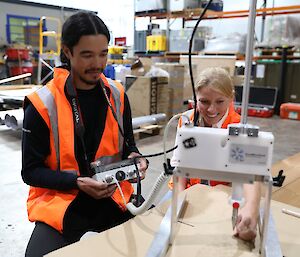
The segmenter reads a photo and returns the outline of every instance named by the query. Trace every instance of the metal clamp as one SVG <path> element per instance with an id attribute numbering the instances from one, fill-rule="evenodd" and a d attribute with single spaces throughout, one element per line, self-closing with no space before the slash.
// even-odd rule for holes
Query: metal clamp
<path id="1" fill-rule="evenodd" d="M 254 125 L 246 124 L 233 124 L 228 126 L 229 130 L 229 135 L 232 136 L 237 136 L 242 133 L 242 134 L 246 134 L 250 137 L 258 137 L 259 129 L 259 127 Z"/>

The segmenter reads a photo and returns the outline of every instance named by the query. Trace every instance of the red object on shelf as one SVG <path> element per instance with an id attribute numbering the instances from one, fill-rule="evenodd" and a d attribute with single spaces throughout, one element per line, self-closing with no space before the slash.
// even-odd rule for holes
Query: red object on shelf
<path id="1" fill-rule="evenodd" d="M 283 119 L 289 119 L 300 120 L 300 103 L 282 103 L 280 107 L 280 117 Z"/>
<path id="2" fill-rule="evenodd" d="M 15 76 L 27 73 L 33 73 L 33 67 L 21 66 L 16 66 L 8 68 L 10 69 L 10 76 Z"/>
<path id="3" fill-rule="evenodd" d="M 7 50 L 6 48 L 6 53 L 8 60 L 30 60 L 30 53 L 29 49 L 24 49 L 12 48 L 8 48 Z"/>
<path id="4" fill-rule="evenodd" d="M 126 37 L 116 37 L 115 40 L 115 45 L 118 46 L 126 46 Z"/>
<path id="5" fill-rule="evenodd" d="M 248 107 L 248 116 L 250 116 L 266 118 L 272 117 L 274 113 L 274 109 L 270 109 L 265 107 L 259 108 Z M 235 111 L 240 114 L 241 114 L 241 107 L 237 106 L 239 107 L 235 107 Z"/>

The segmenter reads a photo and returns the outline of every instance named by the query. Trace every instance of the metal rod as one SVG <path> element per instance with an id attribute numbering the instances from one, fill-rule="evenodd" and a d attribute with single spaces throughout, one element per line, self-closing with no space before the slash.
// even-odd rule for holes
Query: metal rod
<path id="1" fill-rule="evenodd" d="M 155 235 L 155 236 L 152 242 L 146 255 L 146 257 L 160 257 L 165 256 L 167 252 L 169 247 L 169 243 L 171 234 L 170 233 L 171 229 L 170 224 L 172 213 L 172 204 L 168 209 L 160 225 L 159 230 Z M 183 209 L 183 207 L 185 204 L 185 199 L 186 195 L 182 195 L 178 198 L 176 218 L 179 218 Z"/>
<path id="2" fill-rule="evenodd" d="M 0 80 L 0 84 L 1 84 L 13 81 L 24 78 L 29 77 L 33 74 L 30 73 L 25 73 L 23 74 L 7 78 Z"/>
<path id="3" fill-rule="evenodd" d="M 275 107 L 275 114 L 279 115 L 280 113 L 280 106 L 285 100 L 285 94 L 287 71 L 288 65 L 287 60 L 288 48 L 287 46 L 283 46 L 282 49 L 282 55 L 280 69 L 280 81 L 277 95 L 277 99 Z"/>
<path id="4" fill-rule="evenodd" d="M 11 116 L 10 119 L 10 127 L 14 130 L 18 130 L 22 128 L 23 126 L 23 119 L 18 118 L 20 117 Z"/>
<path id="5" fill-rule="evenodd" d="M 266 14 L 265 10 L 262 15 L 262 23 L 261 32 L 261 36 L 260 41 L 263 42 L 264 38 L 265 26 Z M 264 0 L 263 7 L 264 8 L 266 8 L 267 0 Z"/>
<path id="6" fill-rule="evenodd" d="M 250 79 L 251 75 L 252 59 L 253 55 L 254 37 L 255 22 L 256 14 L 256 8 L 257 0 L 252 0 L 250 3 L 250 10 L 248 22 L 248 35 L 247 39 L 246 52 L 245 73 L 245 77 L 243 89 L 243 93 L 241 119 L 241 123 L 243 124 L 247 124 L 248 105 L 249 99 Z"/>
<path id="7" fill-rule="evenodd" d="M 262 230 L 261 237 L 260 252 L 262 257 L 268 257 L 267 252 L 266 245 L 268 234 L 268 228 L 270 213 L 270 207 L 272 190 L 272 186 L 273 184 L 271 176 L 270 179 L 267 183 L 267 186 L 266 193 L 264 201 L 265 201 L 264 208 L 264 213 L 262 227 L 261 232 Z"/>
<path id="8" fill-rule="evenodd" d="M 156 124 L 161 121 L 164 121 L 166 118 L 166 114 L 162 113 L 158 113 L 160 114 L 155 114 L 151 115 L 143 116 L 132 118 L 132 123 L 133 129 L 136 129 L 144 125 L 155 124 Z"/>
<path id="9" fill-rule="evenodd" d="M 265 250 L 265 256 L 268 257 L 283 257 L 283 256 L 280 245 L 279 239 L 277 234 L 276 229 L 275 223 L 273 217 L 270 212 L 268 226 L 268 235 L 266 239 Z"/>
<path id="10" fill-rule="evenodd" d="M 169 43 L 170 35 L 170 18 L 171 17 L 167 16 L 166 21 L 166 51 L 169 51 L 170 41 Z M 170 9 L 170 1 L 166 1 L 166 7 L 167 13 Z"/>
<path id="11" fill-rule="evenodd" d="M 38 59 L 38 67 L 37 78 L 37 82 L 39 86 L 41 83 L 41 77 L 42 73 L 41 75 L 42 71 L 42 59 L 40 56 Z"/>
<path id="12" fill-rule="evenodd" d="M 177 217 L 176 212 L 177 214 L 178 193 L 179 193 L 178 190 L 179 190 L 178 185 L 178 177 L 177 175 L 173 175 L 173 187 L 172 194 L 171 209 L 171 213 L 170 228 L 170 232 L 169 245 L 173 245 L 172 244 L 175 238 L 175 235 L 177 227 Z"/>

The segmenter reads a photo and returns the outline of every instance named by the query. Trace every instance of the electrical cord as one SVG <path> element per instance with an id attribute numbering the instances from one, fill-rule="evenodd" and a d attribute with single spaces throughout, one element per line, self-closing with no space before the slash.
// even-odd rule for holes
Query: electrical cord
<path id="1" fill-rule="evenodd" d="M 137 159 L 143 158 L 147 158 L 159 156 L 164 154 L 164 152 L 160 152 L 160 153 L 144 155 L 140 155 L 140 156 L 133 157 L 135 166 L 136 168 L 135 172 L 137 179 L 136 177 L 136 181 L 137 187 L 136 188 L 137 192 L 135 197 L 136 205 L 136 206 L 140 206 L 143 203 L 144 199 L 142 198 L 141 187 L 141 180 L 137 164 Z M 176 146 L 166 151 L 167 153 L 172 151 L 176 149 L 178 147 Z M 148 160 L 146 160 L 148 166 Z"/>
<path id="2" fill-rule="evenodd" d="M 125 203 L 128 210 L 131 214 L 136 215 L 141 214 L 149 209 L 160 190 L 171 174 L 170 172 L 166 172 L 166 169 L 160 174 L 160 175 L 157 180 L 153 186 L 147 199 L 143 202 L 141 206 L 137 207 L 132 204 L 134 203 Z M 164 164 L 165 168 L 167 165 L 167 160 L 166 156 L 167 152 L 168 152 L 172 151 L 178 147 L 177 145 L 171 149 L 167 150 L 166 149 L 166 141 L 168 133 L 169 128 L 171 124 L 174 120 L 178 119 L 183 116 L 187 118 L 188 118 L 187 115 L 181 113 L 172 117 L 167 124 L 164 131 L 163 142 L 164 151 L 161 153 L 150 155 L 151 157 L 160 155 L 164 154 L 164 160 L 165 160 Z M 143 155 L 145 156 L 139 156 L 133 158 L 146 158 L 144 157 L 148 155 Z"/>
<path id="3" fill-rule="evenodd" d="M 169 175 L 168 175 L 163 172 L 160 175 L 152 188 L 151 192 L 147 200 L 139 207 L 134 206 L 132 203 L 125 204 L 128 210 L 131 214 L 136 215 L 141 214 L 148 210 L 152 204 L 155 198 L 156 197 L 165 181 L 169 178 Z"/>
<path id="4" fill-rule="evenodd" d="M 196 94 L 194 85 L 194 81 L 192 67 L 192 61 L 191 54 L 193 43 L 193 39 L 196 32 L 198 26 L 200 22 L 203 18 L 208 8 L 212 1 L 213 0 L 209 0 L 209 2 L 207 3 L 195 25 L 193 30 L 189 44 L 189 50 L 188 54 L 189 60 L 189 71 L 191 80 L 191 84 L 193 93 L 194 103 L 194 111 L 195 115 L 194 120 L 194 125 L 195 127 L 198 119 L 198 115 L 196 111 L 197 103 Z"/>
<path id="5" fill-rule="evenodd" d="M 141 179 L 139 171 L 137 164 L 137 159 L 134 159 L 135 169 L 136 167 L 135 172 L 137 179 L 136 178 L 137 187 L 137 193 L 135 199 L 137 207 L 138 205 L 139 207 L 142 203 L 142 199 L 141 201 L 142 198 L 141 189 Z"/>
<path id="6" fill-rule="evenodd" d="M 133 157 L 133 159 L 148 158 L 152 157 L 156 157 L 164 154 L 164 150 L 163 152 L 161 152 L 154 154 L 142 155 Z M 167 150 L 166 153 L 168 153 L 173 151 L 178 147 L 176 144 L 176 146 Z"/>

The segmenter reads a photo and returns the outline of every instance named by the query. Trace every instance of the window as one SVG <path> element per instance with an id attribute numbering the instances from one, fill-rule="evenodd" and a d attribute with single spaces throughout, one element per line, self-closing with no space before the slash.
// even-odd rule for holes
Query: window
<path id="1" fill-rule="evenodd" d="M 39 24 L 40 18 L 38 17 L 29 17 L 25 16 L 9 15 L 8 13 L 7 18 L 6 30 L 7 34 L 7 42 L 11 44 L 12 43 L 21 43 L 33 46 L 39 46 Z M 45 24 L 43 24 L 43 31 L 45 28 Z M 47 44 L 45 40 L 44 41 L 44 46 Z"/>

